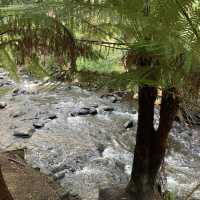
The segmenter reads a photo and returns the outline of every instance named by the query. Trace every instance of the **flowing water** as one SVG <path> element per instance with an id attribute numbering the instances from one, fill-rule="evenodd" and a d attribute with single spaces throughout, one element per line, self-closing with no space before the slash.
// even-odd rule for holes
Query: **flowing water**
<path id="1" fill-rule="evenodd" d="M 65 188 L 66 192 L 79 196 L 84 200 L 98 200 L 99 188 L 105 188 L 115 184 L 126 184 L 130 177 L 133 155 L 131 151 L 134 149 L 135 141 L 137 117 L 137 111 L 133 106 L 126 102 L 114 102 L 109 98 L 100 98 L 99 94 L 93 91 L 86 90 L 76 86 L 70 86 L 66 84 L 61 84 L 53 91 L 45 90 L 41 90 L 42 86 L 40 82 L 32 81 L 24 77 L 19 84 L 9 80 L 6 73 L 0 72 L 0 78 L 1 88 L 19 88 L 5 94 L 1 94 L 0 101 L 7 103 L 7 108 L 1 109 L 0 122 L 0 144 L 2 150 L 8 150 L 26 148 L 26 153 L 25 158 L 30 165 L 51 176 Z M 168 150 L 165 164 L 167 180 L 167 188 L 182 197 L 187 195 L 200 181 L 200 134 L 198 129 L 191 129 L 174 122 L 174 127 L 171 132 L 169 142 L 169 150 Z M 79 115 L 71 116 L 72 112 L 84 107 L 95 109 L 99 112 L 95 115 Z M 32 133 L 25 137 L 14 136 L 15 132 Z M 125 128 L 124 124 L 131 119 L 133 123 L 131 128 Z M 193 199 L 200 199 L 200 189 L 193 194 Z M 154 121 L 156 126 L 157 120 Z M 157 119 L 158 114 L 155 114 Z"/>

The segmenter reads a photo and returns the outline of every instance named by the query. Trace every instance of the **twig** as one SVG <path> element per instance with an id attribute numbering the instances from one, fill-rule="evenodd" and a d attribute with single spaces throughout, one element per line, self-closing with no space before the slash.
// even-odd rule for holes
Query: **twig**
<path id="1" fill-rule="evenodd" d="M 187 196 L 185 199 L 185 200 L 189 200 L 190 198 L 194 193 L 196 191 L 199 189 L 200 189 L 200 183 L 198 183 Z"/>
<path id="2" fill-rule="evenodd" d="M 14 162 L 23 166 L 24 168 L 25 166 L 25 164 L 21 162 L 16 160 L 17 159 L 9 158 L 8 159 L 8 160 Z"/>

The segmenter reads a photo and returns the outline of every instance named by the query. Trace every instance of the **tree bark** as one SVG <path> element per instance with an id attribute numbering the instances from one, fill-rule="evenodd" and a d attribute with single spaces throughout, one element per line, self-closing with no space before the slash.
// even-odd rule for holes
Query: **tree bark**
<path id="1" fill-rule="evenodd" d="M 3 176 L 2 171 L 0 166 L 0 200 L 13 200 L 12 196 L 11 195 L 5 182 Z"/>
<path id="2" fill-rule="evenodd" d="M 148 86 L 144 86 L 139 88 L 139 108 L 138 125 L 136 143 L 135 151 L 134 156 L 133 167 L 130 181 L 127 187 L 127 191 L 137 200 L 158 200 L 162 199 L 158 189 L 158 186 L 156 182 L 160 167 L 164 158 L 165 154 L 166 147 L 168 135 L 172 125 L 175 114 L 177 112 L 179 100 L 175 94 L 175 89 L 168 89 L 163 92 L 160 113 L 159 127 L 158 130 L 155 130 L 154 125 L 154 105 L 157 95 L 157 88 Z"/>

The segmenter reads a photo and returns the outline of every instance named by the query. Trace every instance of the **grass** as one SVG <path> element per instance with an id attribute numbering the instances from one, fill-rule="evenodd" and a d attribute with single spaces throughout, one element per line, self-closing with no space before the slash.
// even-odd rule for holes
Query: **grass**
<path id="1" fill-rule="evenodd" d="M 167 192 L 165 195 L 165 200 L 176 200 L 176 194 L 173 192 Z"/>
<path id="2" fill-rule="evenodd" d="M 124 68 L 121 62 L 122 54 L 119 52 L 113 52 L 109 54 L 109 57 L 107 56 L 105 52 L 102 53 L 104 58 L 101 58 L 95 61 L 94 60 L 78 59 L 77 63 L 78 69 L 78 71 L 90 71 L 102 73 L 106 73 L 119 72 L 119 73 L 124 72 Z"/>

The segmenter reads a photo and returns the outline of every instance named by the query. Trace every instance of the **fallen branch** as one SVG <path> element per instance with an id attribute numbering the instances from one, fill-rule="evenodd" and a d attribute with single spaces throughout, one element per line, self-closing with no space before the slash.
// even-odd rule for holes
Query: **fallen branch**
<path id="1" fill-rule="evenodd" d="M 198 191 L 196 190 L 200 189 L 200 183 L 198 183 L 187 196 L 185 199 L 185 200 L 189 200 L 191 198 L 195 191 Z"/>

